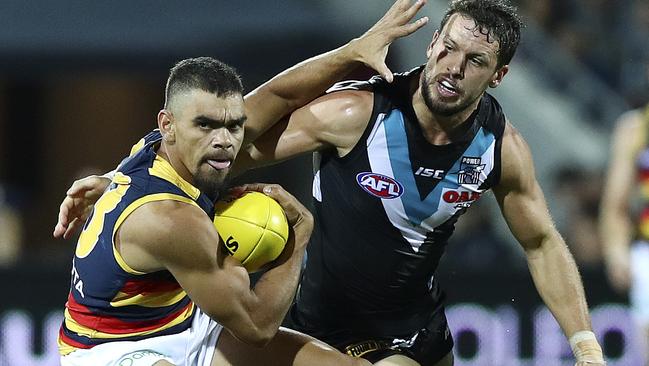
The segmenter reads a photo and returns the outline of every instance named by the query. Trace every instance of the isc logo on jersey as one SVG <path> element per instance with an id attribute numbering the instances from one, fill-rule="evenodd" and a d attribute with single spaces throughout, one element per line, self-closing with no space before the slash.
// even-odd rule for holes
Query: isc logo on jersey
<path id="1" fill-rule="evenodd" d="M 403 195 L 403 185 L 391 177 L 376 173 L 370 172 L 363 172 L 356 175 L 356 179 L 358 184 L 368 193 L 376 197 L 384 199 L 393 199 Z"/>

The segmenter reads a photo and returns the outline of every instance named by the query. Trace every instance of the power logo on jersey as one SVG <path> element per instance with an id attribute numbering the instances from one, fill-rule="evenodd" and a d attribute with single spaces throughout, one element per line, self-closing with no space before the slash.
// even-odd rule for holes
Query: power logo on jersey
<path id="1" fill-rule="evenodd" d="M 370 172 L 363 172 L 356 175 L 356 181 L 366 192 L 376 197 L 384 199 L 392 199 L 400 197 L 404 192 L 403 185 L 393 178 L 381 174 Z"/>
<path id="2" fill-rule="evenodd" d="M 461 160 L 460 166 L 460 170 L 458 173 L 458 183 L 463 184 L 480 184 L 482 181 L 481 176 L 484 172 L 485 164 L 481 163 L 482 158 L 478 157 L 471 157 L 463 156 Z"/>

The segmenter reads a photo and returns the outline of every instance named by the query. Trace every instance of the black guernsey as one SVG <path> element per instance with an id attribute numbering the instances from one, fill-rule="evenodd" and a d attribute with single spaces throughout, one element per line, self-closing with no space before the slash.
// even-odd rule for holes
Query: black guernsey
<path id="1" fill-rule="evenodd" d="M 323 152 L 319 157 L 313 185 L 316 224 L 308 250 L 307 264 L 295 304 L 291 312 L 294 325 L 301 330 L 327 341 L 329 333 L 349 328 L 358 335 L 389 334 L 409 334 L 424 325 L 441 306 L 442 295 L 433 276 L 458 217 L 488 189 L 498 182 L 500 170 L 500 154 L 505 118 L 499 104 L 493 97 L 485 93 L 476 110 L 465 123 L 466 133 L 462 138 L 443 146 L 432 145 L 425 140 L 412 107 L 410 88 L 412 78 L 419 77 L 421 67 L 407 73 L 395 75 L 395 81 L 390 84 L 377 77 L 364 82 L 346 82 L 338 84 L 331 90 L 356 89 L 371 90 L 374 96 L 373 112 L 362 137 L 348 154 L 341 158 L 332 150 Z"/>

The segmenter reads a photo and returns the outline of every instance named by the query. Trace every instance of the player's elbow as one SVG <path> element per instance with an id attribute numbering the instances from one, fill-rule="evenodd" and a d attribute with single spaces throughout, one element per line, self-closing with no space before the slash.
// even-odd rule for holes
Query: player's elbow
<path id="1" fill-rule="evenodd" d="M 249 340 L 248 344 L 258 348 L 262 348 L 269 344 L 276 334 L 278 329 L 268 329 L 270 330 L 260 331 L 258 330 L 254 336 Z"/>
<path id="2" fill-rule="evenodd" d="M 258 328 L 253 326 L 251 327 L 242 327 L 242 329 L 230 329 L 231 333 L 238 339 L 242 342 L 247 344 L 256 348 L 263 348 L 271 342 L 277 332 L 277 328 L 273 329 L 269 328 L 268 329 Z"/>
<path id="3" fill-rule="evenodd" d="M 279 327 L 278 323 L 273 321 L 261 321 L 254 316 L 250 311 L 244 311 L 242 306 L 234 306 L 230 309 L 235 309 L 239 310 L 226 312 L 216 310 L 213 314 L 206 313 L 220 324 L 224 326 L 233 336 L 242 342 L 257 348 L 262 348 L 268 344 L 273 338 L 277 332 Z"/>

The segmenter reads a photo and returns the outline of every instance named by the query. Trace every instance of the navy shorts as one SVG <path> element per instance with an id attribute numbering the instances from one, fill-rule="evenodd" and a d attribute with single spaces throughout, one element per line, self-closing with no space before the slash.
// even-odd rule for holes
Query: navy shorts
<path id="1" fill-rule="evenodd" d="M 414 333 L 397 335 L 393 334 L 366 334 L 365 332 L 346 329 L 333 329 L 329 331 L 320 327 L 316 328 L 310 327 L 297 319 L 293 311 L 289 312 L 285 325 L 291 328 L 313 336 L 336 348 L 342 352 L 354 357 L 361 357 L 373 363 L 396 354 L 401 354 L 416 361 L 422 366 L 433 366 L 451 352 L 454 344 L 444 311 L 443 307 L 435 311 L 430 321 Z"/>

